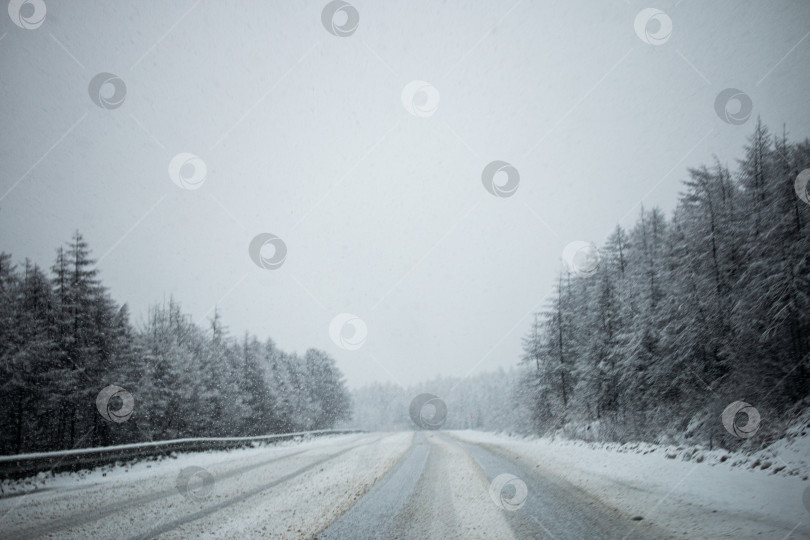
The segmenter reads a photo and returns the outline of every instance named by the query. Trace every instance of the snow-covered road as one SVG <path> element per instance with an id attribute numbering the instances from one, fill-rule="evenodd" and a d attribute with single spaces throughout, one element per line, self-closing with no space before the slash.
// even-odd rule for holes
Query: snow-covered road
<path id="1" fill-rule="evenodd" d="M 323 539 L 362 538 L 486 538 L 509 539 L 536 538 L 622 538 L 632 530 L 635 538 L 649 538 L 648 527 L 636 528 L 636 523 L 568 484 L 533 471 L 517 460 L 472 443 L 463 443 L 443 433 L 427 432 L 417 434 L 413 447 L 401 462 L 356 505 L 318 536 Z M 492 490 L 493 481 L 501 475 L 510 475 L 511 484 Z"/>
<path id="2" fill-rule="evenodd" d="M 779 515 L 752 515 L 743 508 L 736 524 L 733 513 L 713 504 L 711 492 L 689 506 L 669 508 L 679 497 L 681 484 L 646 491 L 633 484 L 618 467 L 613 481 L 601 471 L 597 484 L 587 482 L 590 463 L 579 465 L 576 453 L 601 467 L 618 457 L 606 451 L 592 455 L 580 448 L 538 444 L 471 432 L 408 432 L 342 435 L 270 447 L 181 455 L 176 458 L 93 471 L 84 475 L 66 474 L 44 481 L 35 491 L 23 492 L 25 485 L 15 485 L 0 501 L 0 538 L 197 538 L 441 538 L 699 538 L 712 537 L 803 538 L 809 533 L 798 512 Z M 680 464 L 663 459 L 654 463 L 645 456 L 635 456 L 639 466 L 660 466 L 663 480 Z M 804 484 L 796 478 L 764 478 L 785 489 L 798 489 Z"/>

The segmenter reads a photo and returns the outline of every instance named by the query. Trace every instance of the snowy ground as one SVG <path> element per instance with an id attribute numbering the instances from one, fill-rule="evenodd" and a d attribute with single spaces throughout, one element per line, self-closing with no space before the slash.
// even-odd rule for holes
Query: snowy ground
<path id="1" fill-rule="evenodd" d="M 615 447 L 577 442 L 518 438 L 472 431 L 351 434 L 237 450 L 182 454 L 173 458 L 4 484 L 0 503 L 0 538 L 252 538 L 256 537 L 340 539 L 401 538 L 551 538 L 555 540 L 590 538 L 642 539 L 655 538 L 810 538 L 810 513 L 801 499 L 810 484 L 799 475 L 730 465 L 735 459 L 681 460 L 696 453 L 685 448 L 678 457 L 670 448 L 645 445 Z M 181 494 L 176 485 L 181 472 L 197 466 L 211 477 L 193 477 L 188 495 Z M 512 490 L 492 491 L 502 476 L 510 474 Z M 792 455 L 783 447 L 780 459 Z"/>
<path id="2" fill-rule="evenodd" d="M 546 439 L 524 439 L 471 431 L 449 432 L 458 439 L 498 450 L 549 474 L 562 478 L 622 513 L 642 517 L 674 535 L 691 538 L 810 538 L 810 508 L 806 508 L 804 500 L 810 485 L 803 474 L 791 474 L 784 471 L 803 471 L 809 456 L 800 452 L 806 448 L 806 439 L 787 447 L 781 446 L 781 458 L 775 460 L 773 450 L 767 453 L 771 462 L 783 465 L 782 474 L 773 474 L 774 467 L 751 467 L 752 463 L 763 462 L 761 458 L 729 455 L 724 452 L 705 452 L 707 458 L 698 462 L 698 450 L 640 444 L 619 446 Z M 722 454 L 731 457 L 721 461 Z"/>

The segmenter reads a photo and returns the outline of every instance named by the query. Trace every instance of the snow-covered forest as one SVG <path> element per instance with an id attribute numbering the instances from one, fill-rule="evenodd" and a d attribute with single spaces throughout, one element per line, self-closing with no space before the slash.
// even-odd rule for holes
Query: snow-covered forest
<path id="1" fill-rule="evenodd" d="M 280 350 L 270 338 L 263 342 L 251 335 L 232 337 L 215 309 L 206 327 L 195 324 L 174 299 L 151 307 L 146 322 L 136 329 L 130 322 L 127 304 L 118 306 L 101 283 L 87 244 L 77 231 L 69 245 L 59 249 L 49 275 L 30 260 L 17 267 L 10 254 L 0 253 L 0 454 L 95 446 L 191 436 L 243 436 L 326 428 L 350 415 L 350 399 L 334 360 L 320 350 L 310 349 L 302 356 Z M 114 384 L 133 396 L 134 405 L 124 421 L 105 421 L 99 413 L 96 401 L 101 389 Z M 126 397 L 112 395 L 111 410 L 120 410 Z"/>
<path id="2" fill-rule="evenodd" d="M 793 191 L 797 174 L 810 165 L 810 142 L 790 143 L 785 135 L 775 136 L 759 122 L 734 172 L 721 163 L 689 170 L 677 208 L 669 219 L 658 209 L 643 209 L 631 230 L 616 227 L 586 273 L 564 266 L 545 310 L 536 314 L 523 346 L 525 353 L 517 370 L 494 372 L 467 378 L 440 378 L 406 388 L 392 384 L 373 384 L 354 391 L 355 415 L 350 425 L 368 429 L 409 429 L 408 402 L 420 392 L 432 392 L 448 405 L 444 428 L 557 433 L 587 440 L 681 442 L 738 448 L 742 444 L 754 446 L 777 439 L 810 403 L 810 208 Z M 755 406 L 762 420 L 756 435 L 748 440 L 731 436 L 719 420 L 724 409 L 735 400 Z"/>
<path id="3" fill-rule="evenodd" d="M 545 310 L 535 316 L 519 368 L 463 378 L 441 378 L 407 388 L 390 383 L 369 385 L 354 392 L 355 416 L 351 418 L 351 399 L 332 357 L 312 348 L 302 356 L 279 350 L 271 339 L 230 336 L 216 309 L 205 327 L 194 323 L 174 299 L 152 307 L 144 323 L 133 328 L 126 304 L 118 306 L 101 283 L 87 244 L 77 231 L 69 245 L 59 249 L 49 274 L 29 261 L 16 266 L 10 254 L 0 254 L 0 404 L 0 450 L 5 454 L 192 436 L 253 435 L 347 425 L 372 430 L 412 429 L 407 407 L 416 394 L 432 391 L 447 404 L 446 429 L 469 428 L 498 431 L 565 432 L 571 436 L 601 440 L 680 440 L 724 446 L 754 445 L 776 439 L 807 404 L 810 390 L 810 207 L 794 194 L 794 179 L 810 162 L 810 142 L 793 143 L 758 123 L 734 172 L 720 162 L 690 170 L 676 209 L 669 219 L 658 209 L 643 209 L 631 230 L 618 226 L 598 252 L 598 262 L 590 272 L 562 271 Z M 755 437 L 741 440 L 728 434 L 717 419 L 732 401 L 752 403 L 763 419 Z M 133 415 L 124 422 L 106 422 L 97 412 L 96 399 L 101 388 L 117 384 L 134 397 Z"/>
<path id="4" fill-rule="evenodd" d="M 696 443 L 738 447 L 744 442 L 754 446 L 781 436 L 786 426 L 810 403 L 810 206 L 797 197 L 793 186 L 799 172 L 810 166 L 810 141 L 792 143 L 782 134 L 775 136 L 758 121 L 734 173 L 720 162 L 690 170 L 676 209 L 670 219 L 657 210 L 642 209 L 635 225 L 628 231 L 618 226 L 599 251 L 599 265 L 590 276 L 561 273 L 553 296 L 525 339 L 523 364 L 529 370 L 521 382 L 523 397 L 529 401 L 535 431 L 563 430 L 574 436 L 617 441 L 683 439 Z M 718 418 L 728 404 L 740 400 L 755 406 L 761 417 L 760 430 L 747 442 L 727 434 Z"/>

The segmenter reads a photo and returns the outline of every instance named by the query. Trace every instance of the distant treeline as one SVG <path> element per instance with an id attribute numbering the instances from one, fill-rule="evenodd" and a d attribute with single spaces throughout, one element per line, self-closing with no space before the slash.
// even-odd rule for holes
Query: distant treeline
<path id="1" fill-rule="evenodd" d="M 507 432 L 528 431 L 528 413 L 516 405 L 517 399 L 515 393 L 521 370 L 512 369 L 508 371 L 501 370 L 465 377 L 438 377 L 425 382 L 404 387 L 393 383 L 372 383 L 352 391 L 353 405 L 353 418 L 343 426 L 371 431 L 394 431 L 419 429 L 409 415 L 410 402 L 421 393 L 432 393 L 446 404 L 447 414 L 441 429 L 470 429 Z M 429 418 L 433 416 L 432 409 L 424 412 Z"/>
<path id="2" fill-rule="evenodd" d="M 326 428 L 350 416 L 350 398 L 339 369 L 326 353 L 311 348 L 302 356 L 280 351 L 271 340 L 261 342 L 250 334 L 238 339 L 229 336 L 216 310 L 206 329 L 193 323 L 174 300 L 150 309 L 147 322 L 140 328 L 131 327 L 127 305 L 117 306 L 100 282 L 86 243 L 78 232 L 67 247 L 59 249 L 50 276 L 27 260 L 22 268 L 16 268 L 9 254 L 0 253 L 0 453 L 7 454 L 198 436 L 245 436 Z M 100 392 L 109 385 L 119 386 L 126 392 L 107 392 L 100 413 L 96 403 Z"/>
<path id="3" fill-rule="evenodd" d="M 534 429 L 539 432 L 566 430 L 572 435 L 607 440 L 683 440 L 732 446 L 742 443 L 725 431 L 719 417 L 726 406 L 735 401 L 749 402 L 761 414 L 760 428 L 750 442 L 756 446 L 783 434 L 785 426 L 810 402 L 810 208 L 793 189 L 798 173 L 810 166 L 810 141 L 792 143 L 784 136 L 773 137 L 759 121 L 734 174 L 721 164 L 691 169 L 673 216 L 667 220 L 659 210 L 642 211 L 636 224 L 627 232 L 619 226 L 599 251 L 601 261 L 592 276 L 579 276 L 562 272 L 546 310 L 538 314 L 524 345 L 524 366 L 528 371 L 521 383 L 521 394 L 532 412 Z"/>

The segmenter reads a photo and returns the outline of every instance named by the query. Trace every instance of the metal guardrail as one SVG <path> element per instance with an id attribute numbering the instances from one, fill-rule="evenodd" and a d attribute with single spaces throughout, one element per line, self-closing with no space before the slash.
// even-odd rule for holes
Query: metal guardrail
<path id="1" fill-rule="evenodd" d="M 361 433 L 361 430 L 317 430 L 315 431 L 299 432 L 250 437 L 190 438 L 102 447 L 78 449 L 72 450 L 0 456 L 0 479 L 20 478 L 34 475 L 43 472 L 54 472 L 86 469 L 118 462 L 167 455 L 176 452 L 196 452 L 210 450 L 224 450 L 244 447 L 259 443 L 272 443 L 324 435 L 335 435 Z"/>

